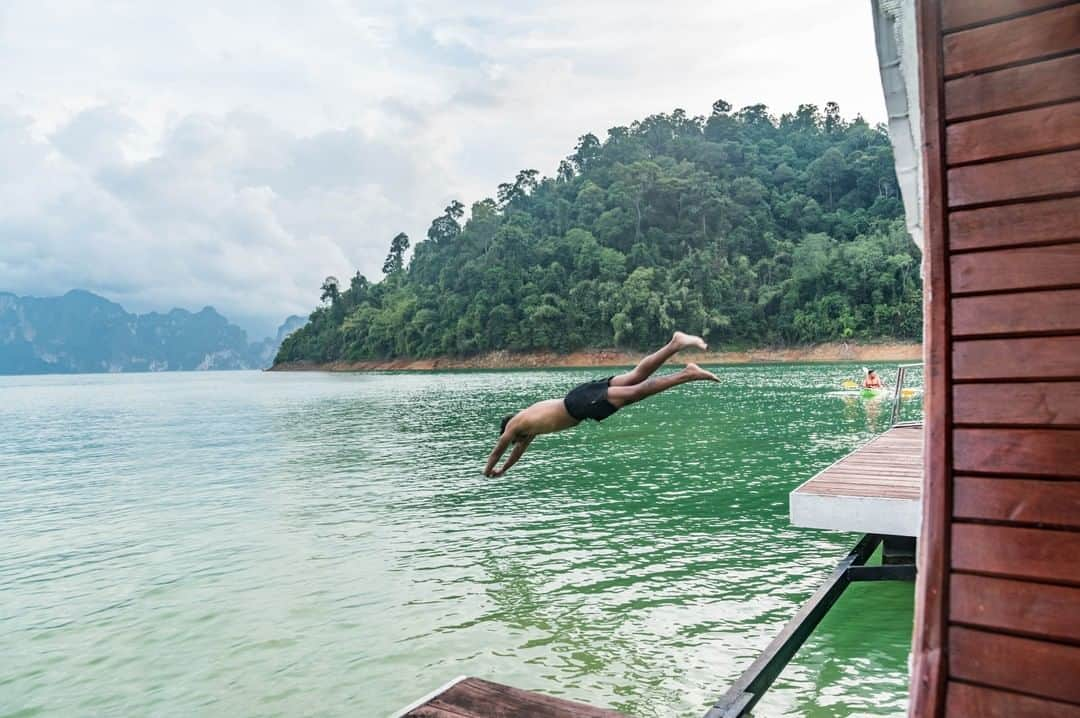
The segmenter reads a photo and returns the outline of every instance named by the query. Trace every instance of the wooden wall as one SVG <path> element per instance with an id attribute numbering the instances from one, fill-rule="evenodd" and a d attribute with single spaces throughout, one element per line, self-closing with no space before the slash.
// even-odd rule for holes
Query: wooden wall
<path id="1" fill-rule="evenodd" d="M 918 0 L 926 191 L 926 479 L 910 713 L 915 716 L 1080 716 L 1080 2 L 1055 0 Z"/>

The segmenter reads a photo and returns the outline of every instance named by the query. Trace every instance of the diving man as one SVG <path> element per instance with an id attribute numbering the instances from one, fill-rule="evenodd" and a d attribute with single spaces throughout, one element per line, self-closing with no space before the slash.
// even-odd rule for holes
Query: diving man
<path id="1" fill-rule="evenodd" d="M 624 407 L 683 383 L 703 380 L 719 382 L 716 375 L 690 362 L 679 372 L 656 377 L 651 375 L 671 357 L 683 349 L 693 347 L 704 350 L 708 347 L 702 337 L 676 332 L 668 344 L 646 357 L 630 372 L 581 384 L 569 392 L 564 398 L 540 401 L 517 413 L 503 418 L 500 437 L 486 464 L 484 475 L 491 477 L 501 476 L 518 461 L 536 436 L 568 429 L 587 419 L 601 421 Z M 499 459 L 512 444 L 514 448 L 501 468 L 496 468 Z"/>

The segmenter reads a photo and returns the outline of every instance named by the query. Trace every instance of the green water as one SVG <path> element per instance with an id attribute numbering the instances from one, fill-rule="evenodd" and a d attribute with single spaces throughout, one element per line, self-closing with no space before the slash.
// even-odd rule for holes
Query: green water
<path id="1" fill-rule="evenodd" d="M 640 716 L 698 716 L 751 661 L 858 537 L 789 527 L 786 496 L 797 484 L 885 426 L 889 405 L 834 394 L 851 365 L 721 367 L 721 385 L 693 383 L 560 435 L 539 438 L 519 465 L 500 480 L 480 475 L 501 415 L 534 400 L 559 395 L 596 372 L 564 371 L 345 375 L 230 373 L 0 378 L 0 715 L 109 716 L 382 716 L 465 673 L 609 706 Z M 903 715 L 913 598 L 910 583 L 853 585 L 759 706 L 759 716 Z"/>

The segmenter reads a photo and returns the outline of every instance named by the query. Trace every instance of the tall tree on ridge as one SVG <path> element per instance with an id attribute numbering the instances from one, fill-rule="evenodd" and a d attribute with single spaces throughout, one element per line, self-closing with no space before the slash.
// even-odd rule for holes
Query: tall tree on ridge
<path id="1" fill-rule="evenodd" d="M 459 200 L 453 200 L 444 210 L 443 214 L 433 220 L 427 234 L 428 238 L 435 243 L 446 243 L 451 241 L 461 233 L 461 226 L 459 221 L 464 214 L 464 206 Z"/>
<path id="2" fill-rule="evenodd" d="M 403 270 L 404 266 L 404 255 L 410 246 L 410 242 L 407 234 L 401 231 L 392 239 L 390 249 L 382 268 L 383 273 L 388 276 L 393 275 Z"/>
<path id="3" fill-rule="evenodd" d="M 323 303 L 329 301 L 332 305 L 337 303 L 340 297 L 339 280 L 333 276 L 329 276 L 325 278 L 321 288 L 321 294 L 320 299 Z"/>

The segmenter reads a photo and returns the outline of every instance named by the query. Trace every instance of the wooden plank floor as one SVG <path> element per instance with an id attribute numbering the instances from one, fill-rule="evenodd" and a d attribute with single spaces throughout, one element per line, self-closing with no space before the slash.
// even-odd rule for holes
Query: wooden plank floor
<path id="1" fill-rule="evenodd" d="M 514 718 L 518 717 L 539 718 L 626 718 L 623 714 L 612 711 L 519 689 L 473 677 L 460 680 L 443 689 L 421 703 L 399 714 L 396 718 Z"/>
<path id="2" fill-rule="evenodd" d="M 831 465 L 791 492 L 789 504 L 792 525 L 845 531 L 910 536 L 917 536 L 921 518 L 922 453 L 923 433 L 921 425 L 897 425 Z"/>

